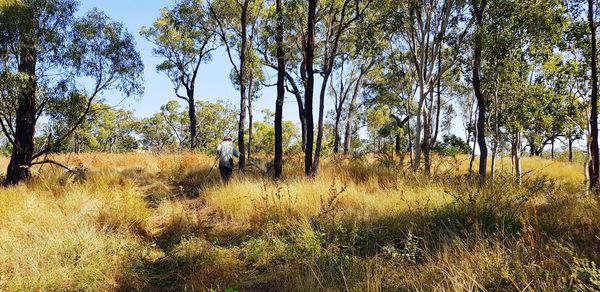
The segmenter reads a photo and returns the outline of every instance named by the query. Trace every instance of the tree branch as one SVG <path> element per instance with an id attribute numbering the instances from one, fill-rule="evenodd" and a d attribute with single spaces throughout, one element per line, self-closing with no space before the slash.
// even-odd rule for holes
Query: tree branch
<path id="1" fill-rule="evenodd" d="M 54 160 L 48 159 L 46 159 L 41 161 L 35 162 L 33 162 L 28 165 L 30 167 L 37 165 L 48 164 L 52 164 L 63 168 L 70 172 L 74 172 L 74 170 L 67 166 Z"/>

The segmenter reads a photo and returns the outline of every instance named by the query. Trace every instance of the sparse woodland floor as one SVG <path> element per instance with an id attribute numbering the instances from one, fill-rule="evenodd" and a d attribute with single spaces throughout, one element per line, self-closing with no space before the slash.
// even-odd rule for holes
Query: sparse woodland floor
<path id="1" fill-rule="evenodd" d="M 66 155 L 55 157 L 60 161 L 88 169 L 75 175 L 67 175 L 60 169 L 45 165 L 31 182 L 16 187 L 0 188 L 0 291 L 62 290 L 233 291 L 410 291 L 414 290 L 463 291 L 467 290 L 514 291 L 600 290 L 600 268 L 593 264 L 600 261 L 600 208 L 596 199 L 584 193 L 582 165 L 539 159 L 524 160 L 525 179 L 522 187 L 514 186 L 506 172 L 482 188 L 465 175 L 468 157 L 436 158 L 435 174 L 430 178 L 414 175 L 396 162 L 382 156 L 366 158 L 327 158 L 318 179 L 310 180 L 302 177 L 301 158 L 287 158 L 284 181 L 275 183 L 256 166 L 243 173 L 235 173 L 235 180 L 227 185 L 220 184 L 212 158 L 198 154 L 162 155 L 129 153 Z M 510 171 L 510 160 L 505 158 L 500 169 Z M 0 157 L 0 168 L 5 169 L 6 159 Z"/>

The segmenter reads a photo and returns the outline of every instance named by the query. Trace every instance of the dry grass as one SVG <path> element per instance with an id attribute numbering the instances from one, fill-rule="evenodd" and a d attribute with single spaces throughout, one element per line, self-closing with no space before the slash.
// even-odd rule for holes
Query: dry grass
<path id="1" fill-rule="evenodd" d="M 553 290 L 596 289 L 599 270 L 590 263 L 599 259 L 600 209 L 595 199 L 582 195 L 582 167 L 576 164 L 538 159 L 524 159 L 523 167 L 527 174 L 524 186 L 518 187 L 503 178 L 482 188 L 465 176 L 469 158 L 436 158 L 434 178 L 415 176 L 393 162 L 380 157 L 360 158 L 331 157 L 325 160 L 318 179 L 303 178 L 300 158 L 290 158 L 284 168 L 288 177 L 277 183 L 255 168 L 243 174 L 236 171 L 234 180 L 225 186 L 218 181 L 218 170 L 210 170 L 214 159 L 200 154 L 163 155 L 128 153 L 107 154 L 59 155 L 53 159 L 88 170 L 73 176 L 49 165 L 35 170 L 36 178 L 26 184 L 0 190 L 0 290 L 16 291 L 29 290 L 225 290 L 229 288 L 244 290 L 263 290 L 268 289 L 306 291 L 331 290 L 367 291 L 408 290 L 458 291 L 473 290 Z"/>

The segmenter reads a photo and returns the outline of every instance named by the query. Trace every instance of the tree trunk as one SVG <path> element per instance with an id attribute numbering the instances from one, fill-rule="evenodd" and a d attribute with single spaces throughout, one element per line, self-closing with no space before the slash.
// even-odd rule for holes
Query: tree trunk
<path id="1" fill-rule="evenodd" d="M 306 82 L 305 95 L 306 136 L 305 167 L 305 175 L 311 175 L 313 171 L 313 158 L 314 131 L 313 108 L 314 82 L 314 61 L 315 39 L 315 26 L 316 8 L 318 0 L 308 0 L 307 31 L 307 37 L 305 51 Z"/>
<path id="2" fill-rule="evenodd" d="M 29 167 L 34 153 L 34 142 L 36 118 L 36 102 L 37 80 L 36 74 L 37 54 L 35 50 L 35 42 L 29 38 L 25 38 L 18 69 L 20 74 L 23 74 L 27 78 L 23 83 L 20 88 L 19 96 L 15 120 L 16 124 L 15 129 L 13 149 L 7 171 L 5 183 L 9 185 L 13 185 L 30 178 L 31 174 Z"/>
<path id="3" fill-rule="evenodd" d="M 441 81 L 442 77 L 441 73 L 442 71 L 441 64 L 442 58 L 440 55 L 438 58 L 438 69 L 437 88 L 436 115 L 435 126 L 435 130 L 433 133 L 433 138 L 431 142 L 431 147 L 435 147 L 437 140 L 439 132 L 439 128 L 441 112 L 442 105 L 441 104 Z M 433 102 L 433 97 L 432 100 Z"/>
<path id="4" fill-rule="evenodd" d="M 305 152 L 306 150 L 307 130 L 307 126 L 306 119 L 304 111 L 304 107 L 300 103 L 299 112 L 299 116 L 301 127 L 301 146 L 302 152 Z"/>
<path id="5" fill-rule="evenodd" d="M 479 174 L 481 182 L 485 182 L 487 171 L 487 146 L 485 138 L 485 129 L 486 103 L 481 88 L 481 79 L 480 75 L 482 50 L 483 46 L 482 32 L 483 24 L 483 13 L 487 2 L 483 0 L 478 5 L 473 2 L 473 9 L 477 23 L 478 30 L 475 34 L 474 39 L 474 49 L 473 74 L 473 86 L 479 110 L 478 109 L 477 128 L 477 140 L 479 147 L 480 153 L 479 170 Z"/>
<path id="6" fill-rule="evenodd" d="M 282 137 L 283 132 L 282 125 L 283 106 L 285 94 L 285 63 L 283 47 L 283 37 L 282 0 L 276 0 L 276 10 L 277 20 L 276 31 L 277 53 L 277 96 L 275 112 L 275 140 L 274 175 L 277 180 L 282 177 L 282 165 L 283 163 L 282 158 L 283 154 Z"/>
<path id="7" fill-rule="evenodd" d="M 419 170 L 422 150 L 422 142 L 423 122 L 425 119 L 424 117 L 426 113 L 424 105 L 426 97 L 426 94 L 423 87 L 426 85 L 421 81 L 419 87 L 420 94 L 419 92 L 419 101 L 417 113 L 417 120 L 415 132 L 414 142 L 413 144 L 415 148 L 415 154 L 413 162 L 413 169 L 415 172 Z"/>
<path id="8" fill-rule="evenodd" d="M 475 125 L 475 130 L 473 134 L 473 146 L 471 152 L 471 156 L 469 166 L 469 177 L 472 177 L 473 175 L 473 169 L 475 157 L 475 150 L 477 146 L 477 141 L 476 136 L 477 130 Z"/>
<path id="9" fill-rule="evenodd" d="M 496 164 L 498 153 L 500 146 L 500 139 L 499 107 L 500 106 L 498 100 L 499 81 L 496 77 L 496 87 L 494 95 L 494 102 L 493 106 L 495 119 L 494 130 L 494 142 L 493 146 L 492 153 L 491 169 L 490 169 L 492 180 L 496 180 Z"/>
<path id="10" fill-rule="evenodd" d="M 74 151 L 76 154 L 80 154 L 81 152 L 81 150 L 82 138 L 80 134 L 76 134 L 74 135 L 75 139 L 75 144 Z"/>
<path id="11" fill-rule="evenodd" d="M 496 161 L 498 148 L 497 141 L 496 142 L 492 150 L 491 164 L 490 173 L 492 180 L 495 180 L 496 176 Z"/>
<path id="12" fill-rule="evenodd" d="M 351 146 L 352 148 L 352 128 L 354 120 L 355 113 L 357 105 L 358 96 L 362 86 L 360 83 L 363 81 L 359 78 L 351 99 L 350 105 L 348 109 L 344 141 L 344 154 L 350 154 L 352 151 Z"/>
<path id="13" fill-rule="evenodd" d="M 317 128 L 317 135 L 313 166 L 312 175 L 315 176 L 318 174 L 322 144 L 324 119 L 325 111 L 324 113 L 325 98 L 327 86 L 328 81 L 331 73 L 331 69 L 330 65 L 327 65 L 327 60 L 325 65 L 322 84 L 319 96 L 319 112 Z"/>
<path id="14" fill-rule="evenodd" d="M 400 135 L 396 135 L 395 140 L 395 155 L 398 157 L 402 156 L 401 155 L 401 139 Z"/>
<path id="15" fill-rule="evenodd" d="M 335 154 L 339 153 L 339 148 L 340 140 L 339 129 L 341 116 L 341 112 L 336 113 L 336 114 L 334 126 L 334 136 L 333 151 Z"/>
<path id="16" fill-rule="evenodd" d="M 521 132 L 519 131 L 514 135 L 513 140 L 513 145 L 512 149 L 513 159 L 513 165 L 515 177 L 517 184 L 520 185 L 522 184 L 522 177 L 521 156 Z"/>
<path id="17" fill-rule="evenodd" d="M 598 182 L 600 169 L 599 143 L 598 142 L 598 87 L 597 64 L 596 26 L 594 18 L 594 0 L 588 0 L 588 22 L 591 33 L 591 72 L 592 82 L 590 120 L 590 153 L 591 159 L 589 167 L 590 178 L 589 185 L 591 191 L 597 194 L 598 192 Z"/>
<path id="18" fill-rule="evenodd" d="M 239 169 L 242 170 L 245 168 L 245 138 L 244 136 L 246 120 L 246 66 L 247 36 L 247 20 L 248 4 L 249 0 L 245 0 L 243 4 L 241 16 L 241 41 L 239 77 L 240 79 L 240 114 L 238 128 L 238 149 L 241 154 L 239 158 Z"/>
<path id="19" fill-rule="evenodd" d="M 197 121 L 195 103 L 194 93 L 195 92 L 192 91 L 188 92 L 188 114 L 190 122 L 189 131 L 190 129 L 190 150 L 194 151 L 197 147 Z"/>
<path id="20" fill-rule="evenodd" d="M 573 141 L 572 139 L 568 139 L 568 148 L 569 158 L 569 162 L 573 162 Z"/>
<path id="21" fill-rule="evenodd" d="M 432 136 L 432 129 L 433 115 L 432 117 L 433 109 L 433 90 L 430 94 L 431 97 L 429 110 L 426 118 L 424 118 L 424 134 L 422 146 L 422 150 L 424 158 L 424 172 L 428 177 L 431 173 L 431 158 Z"/>
<path id="22" fill-rule="evenodd" d="M 247 157 L 246 159 L 249 161 L 252 159 L 251 156 L 252 150 L 251 152 L 253 137 L 253 113 L 252 109 L 253 103 L 252 97 L 253 99 L 253 76 L 251 75 L 249 76 L 248 89 L 248 96 L 247 100 L 248 104 L 248 130 Z"/>
<path id="23" fill-rule="evenodd" d="M 306 135 L 307 137 L 306 128 L 306 123 L 305 108 L 301 93 L 296 84 L 293 78 L 285 71 L 285 77 L 289 84 L 292 88 L 291 92 L 293 93 L 296 99 L 299 117 L 301 125 L 301 147 L 303 152 L 307 151 L 306 150 Z M 303 65 L 301 70 L 305 70 Z M 304 73 L 301 74 L 304 75 Z"/>
<path id="24" fill-rule="evenodd" d="M 437 105 L 435 117 L 436 126 L 435 127 L 435 133 L 433 129 L 434 117 L 434 93 L 432 89 L 430 92 L 429 107 L 427 117 L 425 120 L 424 133 L 423 146 L 423 150 L 425 166 L 424 172 L 428 176 L 430 175 L 432 162 L 431 151 L 435 144 L 439 130 L 440 110 L 441 94 L 440 83 L 441 75 L 438 78 L 438 86 Z"/>
<path id="25" fill-rule="evenodd" d="M 555 139 L 552 139 L 551 142 L 551 159 L 554 160 L 555 156 Z"/>

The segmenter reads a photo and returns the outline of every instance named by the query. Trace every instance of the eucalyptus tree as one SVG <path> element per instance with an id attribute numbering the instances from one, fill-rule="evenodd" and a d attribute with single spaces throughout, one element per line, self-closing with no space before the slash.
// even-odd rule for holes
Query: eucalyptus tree
<path id="1" fill-rule="evenodd" d="M 210 153 L 216 149 L 217 145 L 222 141 L 223 135 L 233 135 L 237 129 L 237 108 L 228 102 L 219 100 L 215 101 L 196 101 L 197 115 L 197 120 L 204 126 L 199 128 L 199 132 L 198 147 L 202 150 Z"/>
<path id="2" fill-rule="evenodd" d="M 261 73 L 257 56 L 253 44 L 255 37 L 258 37 L 258 25 L 259 17 L 264 13 L 265 5 L 264 0 L 214 0 L 207 5 L 212 18 L 217 24 L 217 33 L 221 42 L 225 47 L 228 58 L 233 68 L 232 77 L 233 83 L 239 86 L 240 98 L 240 110 L 238 128 L 238 149 L 244 155 L 246 152 L 245 133 L 248 103 L 250 104 L 255 92 L 252 89 L 254 77 Z M 239 159 L 239 168 L 244 169 L 246 162 L 246 156 L 242 155 Z"/>
<path id="3" fill-rule="evenodd" d="M 374 0 L 353 1 L 351 0 L 323 0 L 320 6 L 321 18 L 319 24 L 319 31 L 324 35 L 319 35 L 319 39 L 322 51 L 320 73 L 322 80 L 319 96 L 319 111 L 314 159 L 311 171 L 311 175 L 317 175 L 319 167 L 324 131 L 323 132 L 325 98 L 330 77 L 344 40 L 356 28 L 356 23 L 363 19 L 363 16 L 367 14 Z"/>
<path id="4" fill-rule="evenodd" d="M 568 8 L 568 15 L 570 19 L 569 27 L 565 34 L 565 47 L 563 51 L 567 58 L 579 65 L 573 68 L 576 73 L 571 84 L 573 93 L 584 109 L 586 121 L 583 131 L 587 137 L 587 158 L 585 163 L 586 173 L 586 183 L 591 191 L 598 192 L 598 179 L 592 179 L 592 177 L 598 177 L 598 169 L 595 165 L 599 159 L 597 156 L 598 152 L 595 140 L 597 141 L 597 131 L 591 130 L 597 127 L 597 102 L 592 102 L 592 98 L 597 99 L 597 78 L 592 77 L 597 74 L 597 43 L 596 36 L 598 9 L 597 5 L 594 1 L 580 0 L 574 0 L 566 3 Z M 596 110 L 596 114 L 591 113 Z"/>
<path id="5" fill-rule="evenodd" d="M 274 175 L 277 179 L 281 178 L 283 170 L 283 126 L 282 122 L 283 116 L 283 105 L 285 97 L 285 79 L 286 72 L 284 44 L 283 45 L 284 31 L 284 20 L 282 0 L 276 0 L 275 8 L 276 30 L 276 41 L 277 47 L 276 51 L 277 61 L 277 92 L 275 112 L 275 118 L 274 149 L 275 147 L 274 156 Z"/>
<path id="6" fill-rule="evenodd" d="M 308 0 L 308 8 L 306 13 L 307 17 L 306 26 L 306 35 L 304 51 L 304 58 L 301 75 L 305 76 L 305 85 L 304 100 L 305 104 L 304 108 L 306 123 L 305 159 L 304 160 L 305 172 L 306 176 L 314 174 L 313 154 L 314 132 L 313 106 L 314 92 L 314 76 L 315 72 L 314 67 L 315 45 L 316 21 L 316 16 L 318 0 Z"/>
<path id="7" fill-rule="evenodd" d="M 133 111 L 114 107 L 102 102 L 94 102 L 88 115 L 76 130 L 72 134 L 73 139 L 67 139 L 54 150 L 59 151 L 73 151 L 77 153 L 85 151 L 111 152 L 109 153 L 135 150 L 139 145 L 136 136 L 139 124 L 139 121 L 133 116 Z M 40 131 L 40 136 L 43 137 L 50 135 L 60 135 L 62 131 L 69 128 L 69 125 L 81 110 L 82 106 L 66 105 L 59 105 L 69 109 L 73 114 L 64 115 L 60 118 L 55 117 L 48 119 L 46 128 Z"/>
<path id="8" fill-rule="evenodd" d="M 350 101 L 347 107 L 346 122 L 344 137 L 343 148 L 344 155 L 352 153 L 351 144 L 352 139 L 355 134 L 355 130 L 353 129 L 355 122 L 358 99 L 366 76 L 372 68 L 375 63 L 375 58 L 371 58 L 371 61 L 361 60 L 359 61 L 357 77 L 355 78 L 353 86 L 349 90 L 351 93 Z M 335 133 L 336 137 L 336 143 L 339 138 L 339 125 L 336 125 Z M 342 114 L 343 107 L 341 107 L 337 114 Z M 334 152 L 337 150 L 334 144 Z M 343 106 L 343 102 L 339 104 Z"/>
<path id="9" fill-rule="evenodd" d="M 459 47 L 462 43 L 470 24 L 466 22 L 464 11 L 465 7 L 463 1 L 453 0 L 437 0 L 428 2 L 413 0 L 409 1 L 400 1 L 393 7 L 391 15 L 397 34 L 392 40 L 394 46 L 400 50 L 406 49 L 410 54 L 410 59 L 415 70 L 418 91 L 417 98 L 416 125 L 414 138 L 415 152 L 415 158 L 413 162 L 413 169 L 418 170 L 421 165 L 421 153 L 425 155 L 425 172 L 429 174 L 431 163 L 430 151 L 432 144 L 433 117 L 429 113 L 427 105 L 435 102 L 433 95 L 436 83 L 446 71 L 455 66 L 459 57 Z M 441 55 L 445 49 L 449 51 L 448 57 L 442 59 Z"/>
<path id="10" fill-rule="evenodd" d="M 284 72 L 284 86 L 285 92 L 290 93 L 296 101 L 301 129 L 301 148 L 304 152 L 306 144 L 306 121 L 304 99 L 304 89 L 306 85 L 305 51 L 306 38 L 305 29 L 306 23 L 304 19 L 306 13 L 307 5 L 306 1 L 296 0 L 289 0 L 282 3 L 282 10 L 277 12 L 276 4 L 268 6 L 267 13 L 261 27 L 260 36 L 256 44 L 256 49 L 261 57 L 262 64 L 266 67 L 278 71 L 277 44 L 277 21 L 281 21 L 283 25 L 282 37 L 284 58 L 285 63 Z"/>
<path id="11" fill-rule="evenodd" d="M 583 102 L 577 97 L 576 90 L 578 76 L 580 73 L 580 65 L 577 61 L 570 59 L 566 59 L 563 53 L 556 53 L 545 61 L 541 67 L 539 76 L 537 78 L 536 83 L 545 85 L 553 94 L 545 102 L 537 122 L 537 129 L 533 129 L 530 141 L 527 141 L 530 145 L 532 155 L 536 155 L 541 156 L 545 146 L 551 145 L 551 158 L 554 159 L 555 142 L 560 139 L 564 139 L 567 145 L 570 159 L 572 159 L 572 150 L 573 142 L 583 137 L 585 124 L 584 120 L 586 116 Z"/>
<path id="12" fill-rule="evenodd" d="M 371 72 L 374 71 L 378 64 L 382 64 L 386 60 L 389 49 L 389 41 L 390 37 L 393 33 L 387 25 L 387 10 L 382 8 L 390 6 L 387 1 L 375 1 L 368 13 L 364 13 L 359 21 L 354 24 L 351 32 L 344 38 L 343 49 L 354 74 L 350 74 L 345 82 L 339 78 L 340 85 L 340 94 L 344 85 L 342 83 L 346 84 L 345 94 L 337 95 L 349 104 L 345 105 L 344 102 L 337 102 L 337 106 L 335 110 L 337 122 L 340 115 L 345 114 L 346 123 L 343 141 L 343 148 L 344 154 L 348 154 L 352 151 L 351 146 L 351 142 L 356 131 L 354 128 L 359 97 L 364 93 L 366 85 L 374 78 Z M 340 125 L 336 125 L 334 128 L 336 142 L 340 137 L 341 133 Z M 338 147 L 334 144 L 334 153 Z"/>
<path id="13" fill-rule="evenodd" d="M 181 105 L 175 100 L 170 100 L 164 105 L 160 106 L 160 113 L 163 120 L 167 125 L 172 136 L 175 137 L 178 146 L 180 150 L 184 149 L 185 145 L 192 137 L 190 129 L 188 126 L 189 124 L 189 116 L 184 113 L 186 112 L 181 112 Z"/>
<path id="14" fill-rule="evenodd" d="M 203 126 L 198 128 L 198 137 L 197 146 L 199 150 L 206 151 L 212 151 L 222 139 L 224 135 L 231 135 L 235 130 L 234 124 L 236 123 L 236 109 L 231 105 L 220 100 L 215 102 L 203 101 L 197 101 L 195 105 L 196 111 L 196 120 Z M 182 111 L 180 104 L 175 100 L 170 100 L 165 105 L 161 106 L 159 116 L 155 117 L 160 119 L 160 123 L 165 125 L 171 137 L 180 150 L 184 148 L 191 136 L 188 126 L 190 122 L 185 110 Z"/>
<path id="15" fill-rule="evenodd" d="M 511 150 L 516 181 L 521 182 L 521 155 L 523 137 L 549 125 L 548 113 L 553 110 L 549 100 L 555 97 L 543 82 L 538 82 L 542 64 L 548 59 L 557 48 L 564 29 L 564 7 L 561 1 L 527 1 L 499 0 L 488 3 L 482 17 L 481 25 L 476 33 L 477 38 L 481 37 L 481 64 L 479 72 L 482 96 L 487 107 L 493 109 L 491 121 L 495 124 L 494 128 L 495 136 L 500 127 L 506 130 L 505 134 L 511 137 Z"/>
<path id="16" fill-rule="evenodd" d="M 140 124 L 137 130 L 139 139 L 143 149 L 161 152 L 169 148 L 175 144 L 175 139 L 172 134 L 171 130 L 167 124 L 163 113 L 159 112 L 153 115 L 153 116 L 141 119 Z"/>
<path id="17" fill-rule="evenodd" d="M 211 59 L 211 52 L 216 49 L 214 24 L 206 10 L 204 0 L 177 0 L 171 8 L 162 8 L 160 15 L 151 27 L 143 27 L 139 33 L 155 45 L 153 55 L 166 59 L 156 67 L 157 71 L 165 73 L 173 83 L 175 95 L 187 103 L 190 137 L 188 141 L 191 151 L 197 148 L 197 125 L 195 103 L 196 83 L 201 64 L 207 62 Z"/>
<path id="18" fill-rule="evenodd" d="M 477 102 L 478 112 L 476 126 L 477 132 L 477 140 L 479 147 L 480 156 L 479 161 L 479 175 L 481 180 L 485 181 L 487 173 L 487 159 L 488 151 L 485 137 L 486 123 L 486 100 L 482 92 L 481 77 L 481 68 L 483 44 L 484 22 L 484 14 L 487 8 L 487 0 L 471 0 L 472 11 L 473 17 L 476 21 L 476 30 L 473 39 L 473 59 L 472 82 L 475 95 Z"/>
<path id="19" fill-rule="evenodd" d="M 346 136 L 343 143 L 346 144 L 346 139 L 351 140 L 352 128 L 355 116 L 356 107 L 358 98 L 362 91 L 364 83 L 375 64 L 377 59 L 373 57 L 362 58 L 362 57 L 344 54 L 334 67 L 329 87 L 331 97 L 333 101 L 333 124 L 334 128 L 333 153 L 339 153 L 341 144 L 343 116 L 345 112 L 346 126 Z M 347 154 L 350 150 L 344 152 Z"/>
<path id="20" fill-rule="evenodd" d="M 590 114 L 590 118 L 589 122 L 590 126 L 589 145 L 590 160 L 589 169 L 589 187 L 593 192 L 598 193 L 599 191 L 598 187 L 600 176 L 600 156 L 598 138 L 598 84 L 597 61 L 597 41 L 596 34 L 597 26 L 595 17 L 597 8 L 594 0 L 588 0 L 587 15 L 588 24 L 590 36 L 590 46 L 589 57 L 590 61 L 591 81 Z"/>
<path id="21" fill-rule="evenodd" d="M 371 108 L 378 105 L 387 105 L 390 109 L 390 118 L 389 122 L 386 126 L 386 131 L 390 134 L 394 134 L 396 142 L 395 149 L 397 153 L 401 153 L 401 139 L 407 138 L 407 147 L 406 151 L 409 152 L 412 163 L 413 155 L 412 150 L 413 148 L 410 122 L 414 115 L 414 104 L 413 97 L 417 91 L 414 70 L 405 52 L 400 51 L 389 48 L 383 51 L 382 58 L 374 67 L 366 83 L 363 104 L 366 108 Z"/>
<path id="22" fill-rule="evenodd" d="M 30 167 L 37 164 L 48 163 L 60 164 L 44 157 L 63 143 L 82 123 L 91 109 L 94 100 L 98 99 L 102 92 L 112 89 L 123 92 L 126 96 L 142 93 L 141 78 L 143 67 L 139 54 L 135 49 L 134 39 L 121 24 L 113 21 L 100 11 L 94 9 L 81 18 L 75 17 L 78 2 L 71 0 L 25 0 L 21 1 L 2 2 L 0 8 L 0 62 L 2 85 L 0 92 L 0 124 L 3 131 L 12 147 L 11 159 L 7 169 L 6 184 L 15 184 L 31 177 Z M 50 135 L 44 139 L 44 145 L 35 145 L 36 124 L 41 116 L 50 117 L 49 104 L 72 98 L 82 98 L 86 100 L 77 118 L 58 136 Z M 80 78 L 88 80 L 84 85 Z"/>

